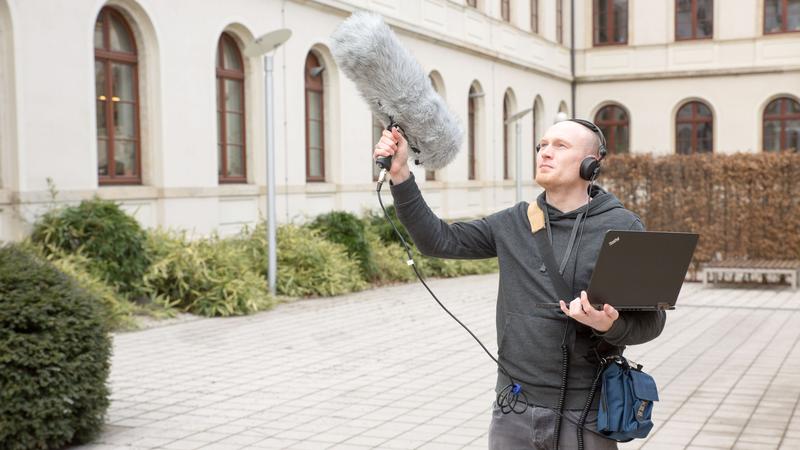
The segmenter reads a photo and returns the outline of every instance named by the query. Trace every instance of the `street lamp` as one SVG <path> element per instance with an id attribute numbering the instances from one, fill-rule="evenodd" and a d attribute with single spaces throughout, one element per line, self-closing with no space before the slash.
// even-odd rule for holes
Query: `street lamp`
<path id="1" fill-rule="evenodd" d="M 291 37 L 291 29 L 280 29 L 265 34 L 246 45 L 243 53 L 248 57 L 254 58 L 264 55 L 265 89 L 265 104 L 266 112 L 265 116 L 267 141 L 266 143 L 267 207 L 268 268 L 268 282 L 269 292 L 274 296 L 276 291 L 276 278 L 277 262 L 276 245 L 275 176 L 274 122 L 273 95 L 273 57 L 271 53 Z"/>
<path id="2" fill-rule="evenodd" d="M 521 152 L 522 154 L 521 145 L 521 124 L 519 120 L 533 110 L 533 108 L 528 108 L 519 112 L 518 112 L 507 119 L 503 124 L 508 125 L 515 122 L 516 146 L 516 154 L 515 158 L 516 166 L 515 170 L 516 198 L 516 202 L 520 202 L 522 199 L 522 181 L 521 179 L 522 175 Z"/>

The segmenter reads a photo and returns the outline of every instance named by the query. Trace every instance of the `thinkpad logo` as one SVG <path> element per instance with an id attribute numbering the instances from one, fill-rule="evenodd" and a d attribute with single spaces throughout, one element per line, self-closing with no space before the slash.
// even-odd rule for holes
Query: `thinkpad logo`
<path id="1" fill-rule="evenodd" d="M 620 238 L 618 237 L 609 242 L 609 246 L 613 246 L 615 244 L 620 241 Z"/>

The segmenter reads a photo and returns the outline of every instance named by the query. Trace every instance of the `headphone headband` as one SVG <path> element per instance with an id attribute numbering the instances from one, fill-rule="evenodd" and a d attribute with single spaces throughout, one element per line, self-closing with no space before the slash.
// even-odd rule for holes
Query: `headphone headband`
<path id="1" fill-rule="evenodd" d="M 607 153 L 606 144 L 606 140 L 604 135 L 599 127 L 592 122 L 584 119 L 573 118 L 568 120 L 577 123 L 591 130 L 599 139 L 600 143 L 598 151 L 600 155 L 600 160 L 604 159 Z"/>

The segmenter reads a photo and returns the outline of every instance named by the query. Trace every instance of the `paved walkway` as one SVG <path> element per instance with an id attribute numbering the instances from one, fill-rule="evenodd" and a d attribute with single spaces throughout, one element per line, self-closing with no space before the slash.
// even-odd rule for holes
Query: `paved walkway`
<path id="1" fill-rule="evenodd" d="M 245 448 L 354 449 L 377 448 L 485 449 L 496 369 L 469 336 L 438 307 L 419 284 L 409 284 L 340 297 L 299 301 L 254 316 L 225 319 L 206 319 L 115 336 L 111 381 L 112 399 L 106 431 L 89 449 L 159 448 L 168 449 L 238 449 Z M 630 348 L 628 354 L 657 379 L 662 401 L 655 406 L 656 427 L 647 440 L 621 445 L 622 449 L 739 448 L 800 448 L 800 292 L 778 289 L 721 289 L 685 284 L 677 310 L 669 313 L 665 332 L 654 342 Z M 494 315 L 497 275 L 433 281 L 431 285 L 449 307 L 495 351 Z"/>

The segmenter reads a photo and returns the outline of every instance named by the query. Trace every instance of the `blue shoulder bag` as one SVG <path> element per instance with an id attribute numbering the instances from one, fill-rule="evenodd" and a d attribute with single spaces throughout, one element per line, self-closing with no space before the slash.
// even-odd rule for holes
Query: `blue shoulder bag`
<path id="1" fill-rule="evenodd" d="M 613 440 L 620 442 L 625 442 L 638 438 L 645 438 L 653 427 L 651 416 L 654 402 L 659 400 L 657 389 L 654 379 L 649 375 L 641 371 L 642 366 L 631 362 L 621 356 L 612 356 L 601 361 L 602 372 L 600 378 L 600 394 L 597 424 L 598 432 Z"/>

